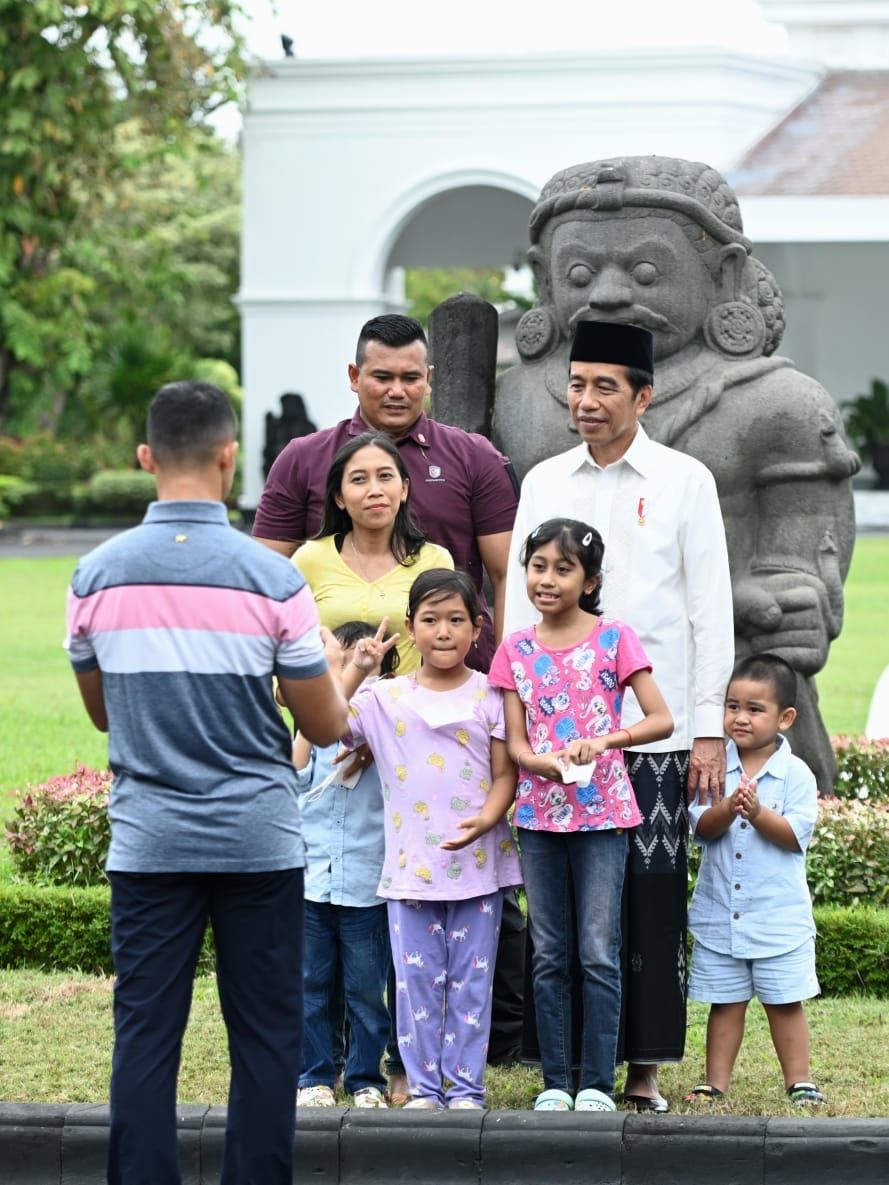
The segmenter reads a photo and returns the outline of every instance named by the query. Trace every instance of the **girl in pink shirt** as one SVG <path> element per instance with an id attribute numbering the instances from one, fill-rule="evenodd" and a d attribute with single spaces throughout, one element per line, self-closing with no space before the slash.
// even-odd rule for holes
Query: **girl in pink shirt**
<path id="1" fill-rule="evenodd" d="M 652 678 L 650 663 L 633 629 L 618 621 L 604 619 L 598 614 L 603 545 L 599 532 L 577 520 L 551 519 L 531 533 L 521 552 L 530 600 L 542 616 L 539 624 L 510 634 L 496 651 L 488 681 L 504 690 L 508 752 L 519 768 L 515 822 L 519 832 L 532 942 L 534 999 L 545 1088 L 534 1105 L 538 1110 L 614 1110 L 613 1089 L 620 1011 L 620 913 L 627 844 L 626 829 L 642 821 L 623 760 L 622 747 L 669 737 L 673 726 L 670 713 Z M 583 973 L 583 1027 L 578 1094 L 573 1096 L 570 970 L 576 948 Z M 629 685 L 646 716 L 630 731 L 619 727 L 622 695 Z"/>

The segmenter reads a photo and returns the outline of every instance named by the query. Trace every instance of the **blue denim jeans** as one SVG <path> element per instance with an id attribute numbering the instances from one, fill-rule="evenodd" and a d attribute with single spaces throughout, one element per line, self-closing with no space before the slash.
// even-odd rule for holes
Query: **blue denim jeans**
<path id="1" fill-rule="evenodd" d="M 389 1034 L 390 1020 L 384 997 L 390 954 L 386 905 L 352 907 L 305 901 L 304 927 L 304 1023 L 303 1062 L 299 1080 L 300 1087 L 334 1084 L 337 1072 L 333 1035 L 338 1022 L 337 989 L 340 968 L 345 999 L 348 1038 L 343 1081 L 348 1094 L 369 1086 L 385 1089 L 386 1082 L 379 1068 Z"/>
<path id="2" fill-rule="evenodd" d="M 621 898 L 627 854 L 627 832 L 615 830 L 555 833 L 524 829 L 519 829 L 523 871 L 529 911 L 529 927 L 534 949 L 532 976 L 540 1052 L 545 1087 L 573 1092 L 571 966 L 576 951 L 582 972 L 583 1025 L 579 1089 L 594 1088 L 613 1095 L 621 1003 Z"/>

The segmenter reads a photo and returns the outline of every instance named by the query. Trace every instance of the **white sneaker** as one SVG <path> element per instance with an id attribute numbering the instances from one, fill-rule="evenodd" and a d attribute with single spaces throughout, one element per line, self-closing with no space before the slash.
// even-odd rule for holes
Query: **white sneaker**
<path id="1" fill-rule="evenodd" d="M 449 1101 L 447 1105 L 449 1110 L 486 1110 L 484 1103 L 467 1098 L 459 1098 Z"/>
<path id="2" fill-rule="evenodd" d="M 403 1109 L 434 1110 L 442 1109 L 440 1104 L 435 1098 L 429 1097 L 415 1097 L 405 1104 Z"/>
<path id="3" fill-rule="evenodd" d="M 316 1085 L 299 1089 L 297 1095 L 297 1106 L 313 1108 L 322 1107 L 333 1107 L 337 1105 L 333 1089 L 326 1085 Z"/>
<path id="4" fill-rule="evenodd" d="M 370 1086 L 356 1091 L 353 1097 L 353 1107 L 361 1109 L 367 1109 L 388 1108 L 388 1105 L 381 1091 L 377 1087 Z"/>

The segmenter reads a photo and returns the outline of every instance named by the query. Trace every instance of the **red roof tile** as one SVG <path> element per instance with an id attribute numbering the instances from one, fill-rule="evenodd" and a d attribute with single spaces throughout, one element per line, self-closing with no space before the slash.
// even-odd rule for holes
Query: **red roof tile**
<path id="1" fill-rule="evenodd" d="M 815 89 L 729 171 L 729 178 L 738 195 L 889 195 L 889 70 L 885 71 L 841 71 L 829 73 Z"/>

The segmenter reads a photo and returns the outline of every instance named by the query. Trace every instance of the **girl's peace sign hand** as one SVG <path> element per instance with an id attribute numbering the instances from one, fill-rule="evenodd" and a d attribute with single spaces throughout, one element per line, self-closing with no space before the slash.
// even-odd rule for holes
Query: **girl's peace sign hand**
<path id="1" fill-rule="evenodd" d="M 398 641 L 400 635 L 394 634 L 385 640 L 385 636 L 389 621 L 389 617 L 384 617 L 375 635 L 371 638 L 362 638 L 355 645 L 352 660 L 353 665 L 366 674 L 379 670 L 386 654 Z"/>

